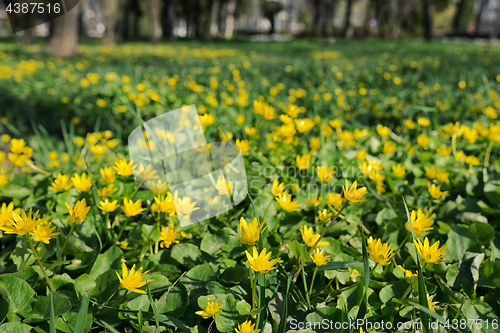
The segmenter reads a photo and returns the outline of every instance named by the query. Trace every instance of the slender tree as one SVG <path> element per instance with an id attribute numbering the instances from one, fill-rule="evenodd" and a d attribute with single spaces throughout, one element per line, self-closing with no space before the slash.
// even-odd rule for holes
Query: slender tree
<path id="1" fill-rule="evenodd" d="M 77 51 L 78 42 L 79 20 L 79 12 L 80 6 L 77 5 L 67 13 L 57 18 L 50 23 L 53 25 L 51 36 L 47 46 L 47 50 L 54 55 L 65 57 L 74 55 Z"/>

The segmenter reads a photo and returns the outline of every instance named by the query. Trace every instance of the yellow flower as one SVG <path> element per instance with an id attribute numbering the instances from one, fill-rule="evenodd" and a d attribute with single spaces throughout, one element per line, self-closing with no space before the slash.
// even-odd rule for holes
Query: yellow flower
<path id="1" fill-rule="evenodd" d="M 90 177 L 87 177 L 86 173 L 82 173 L 80 177 L 76 172 L 73 177 L 71 179 L 74 187 L 77 188 L 78 192 L 82 192 L 87 191 L 92 187 L 92 183 Z"/>
<path id="2" fill-rule="evenodd" d="M 115 189 L 113 184 L 110 184 L 102 188 L 100 188 L 98 189 L 98 193 L 99 197 L 107 197 L 109 196 L 118 190 L 116 187 Z"/>
<path id="3" fill-rule="evenodd" d="M 469 156 L 465 157 L 465 163 L 472 165 L 476 165 L 474 166 L 480 165 L 480 163 L 477 157 L 473 156 Z"/>
<path id="4" fill-rule="evenodd" d="M 357 269 L 351 269 L 349 266 L 349 270 L 351 271 L 350 275 L 350 279 L 354 282 L 356 282 L 356 278 L 361 275 Z"/>
<path id="5" fill-rule="evenodd" d="M 142 272 L 143 268 L 142 267 L 135 271 L 135 263 L 129 272 L 126 264 L 122 261 L 122 278 L 115 270 L 115 272 L 119 279 L 121 287 L 128 290 L 133 292 L 143 294 L 147 293 L 143 290 L 137 289 L 148 283 L 153 281 L 153 278 L 145 281 L 141 281 L 144 277 L 149 271 Z"/>
<path id="6" fill-rule="evenodd" d="M 439 199 L 442 195 L 447 196 L 449 195 L 449 192 L 447 191 L 442 192 L 440 189 L 440 186 L 436 186 L 435 184 L 431 184 L 428 186 L 428 190 L 431 196 L 435 199 Z"/>
<path id="7" fill-rule="evenodd" d="M 266 105 L 264 109 L 263 116 L 266 120 L 271 120 L 275 118 L 276 118 L 275 109 L 275 108 L 269 105 Z"/>
<path id="8" fill-rule="evenodd" d="M 248 153 L 250 149 L 249 145 L 249 141 L 247 140 L 241 140 L 237 139 L 236 141 L 236 145 L 240 148 L 242 155 L 244 156 L 248 155 Z"/>
<path id="9" fill-rule="evenodd" d="M 239 325 L 238 323 L 238 328 L 235 328 L 235 332 L 238 333 L 258 333 L 262 330 L 258 329 L 253 329 L 255 328 L 255 324 L 252 324 L 250 320 L 248 320 Z"/>
<path id="10" fill-rule="evenodd" d="M 383 181 L 385 179 L 385 175 L 383 175 L 379 172 L 375 170 L 372 170 L 369 174 L 369 178 L 375 182 L 379 183 Z"/>
<path id="11" fill-rule="evenodd" d="M 2 136 L 0 137 L 3 142 L 8 142 L 12 139 L 11 138 L 8 134 L 2 134 L 4 135 L 0 135 Z"/>
<path id="12" fill-rule="evenodd" d="M 440 302 L 433 302 L 433 299 L 435 295 L 427 295 L 428 307 L 430 311 L 435 312 L 435 309 L 439 303 Z"/>
<path id="13" fill-rule="evenodd" d="M 16 234 L 21 236 L 25 235 L 29 232 L 35 230 L 36 226 L 42 222 L 42 220 L 37 220 L 38 210 L 31 217 L 32 211 L 31 207 L 27 215 L 24 210 L 20 216 L 14 212 L 12 216 L 9 220 L 7 225 L 0 227 L 0 230 L 2 230 L 7 234 Z"/>
<path id="14" fill-rule="evenodd" d="M 233 186 L 233 182 L 227 180 L 224 175 L 219 175 L 218 180 L 217 178 L 216 188 L 218 191 L 219 195 L 226 195 L 224 194 L 230 195 Z"/>
<path id="15" fill-rule="evenodd" d="M 339 208 L 341 205 L 342 207 L 342 195 L 341 195 L 337 193 L 330 193 L 326 199 L 326 200 L 330 206 L 332 206 L 336 208 Z"/>
<path id="16" fill-rule="evenodd" d="M 417 144 L 421 146 L 422 148 L 427 149 L 429 145 L 430 141 L 427 135 L 428 134 L 422 133 L 424 134 L 420 134 L 417 138 Z"/>
<path id="17" fill-rule="evenodd" d="M 319 216 L 319 220 L 322 221 L 330 218 L 330 217 L 334 214 L 330 212 L 329 213 L 327 209 L 323 209 L 323 211 L 320 210 L 318 213 Z"/>
<path id="18" fill-rule="evenodd" d="M 312 137 L 310 141 L 310 146 L 312 150 L 319 150 L 321 145 L 321 139 L 317 137 Z"/>
<path id="19" fill-rule="evenodd" d="M 301 156 L 299 154 L 296 158 L 296 166 L 300 169 L 306 169 L 310 167 L 311 154 L 305 154 Z"/>
<path id="20" fill-rule="evenodd" d="M 245 131 L 248 137 L 251 138 L 255 137 L 257 135 L 257 131 L 256 128 L 252 127 L 251 128 L 247 127 L 245 127 Z"/>
<path id="21" fill-rule="evenodd" d="M 56 191 L 59 192 L 63 192 L 69 190 L 72 186 L 70 179 L 68 175 L 64 175 L 59 173 L 55 180 L 51 183 L 52 187 L 51 189 Z"/>
<path id="22" fill-rule="evenodd" d="M 36 226 L 35 230 L 29 232 L 33 237 L 34 235 L 34 240 L 37 242 L 42 242 L 46 244 L 49 244 L 50 239 L 55 238 L 55 236 L 59 235 L 61 233 L 55 233 L 56 226 L 52 227 L 51 223 L 45 224 L 41 223 Z"/>
<path id="23" fill-rule="evenodd" d="M 387 140 L 384 144 L 383 149 L 384 154 L 388 154 L 388 155 L 393 153 L 395 149 L 396 145 L 395 143 L 388 141 Z"/>
<path id="24" fill-rule="evenodd" d="M 10 142 L 10 149 L 13 154 L 21 154 L 23 153 L 26 146 L 26 141 L 25 143 L 24 139 L 12 139 Z"/>
<path id="25" fill-rule="evenodd" d="M 318 240 L 320 236 L 320 234 L 314 234 L 313 229 L 313 227 L 309 228 L 305 225 L 303 225 L 300 229 L 303 241 L 310 247 L 313 247 Z M 325 241 L 321 241 L 314 247 L 318 248 L 322 247 L 329 244 L 330 243 Z"/>
<path id="26" fill-rule="evenodd" d="M 313 120 L 306 118 L 302 118 L 304 119 L 295 119 L 295 123 L 297 130 L 301 133 L 306 133 L 310 131 L 315 125 L 315 123 Z"/>
<path id="27" fill-rule="evenodd" d="M 116 171 L 115 171 L 110 167 L 100 168 L 100 172 L 103 179 L 106 183 L 111 183 L 115 181 L 116 179 Z"/>
<path id="28" fill-rule="evenodd" d="M 437 170 L 436 173 L 436 180 L 439 182 L 444 182 L 448 179 L 449 173 L 443 170 Z"/>
<path id="29" fill-rule="evenodd" d="M 179 233 L 177 229 L 176 229 L 173 221 L 170 221 L 167 228 L 166 229 L 163 225 L 161 228 L 160 241 L 160 246 L 162 247 L 169 248 L 171 244 L 175 243 L 177 244 L 180 242 L 176 239 L 179 237 Z"/>
<path id="30" fill-rule="evenodd" d="M 248 251 L 245 251 L 248 261 L 250 268 L 256 272 L 260 272 L 260 273 L 264 274 L 272 270 L 278 268 L 272 266 L 277 263 L 281 259 L 279 258 L 269 260 L 273 252 L 266 253 L 266 249 L 265 247 L 259 255 L 257 249 L 253 246 L 253 252 L 252 256 Z"/>
<path id="31" fill-rule="evenodd" d="M 412 273 L 411 270 L 407 270 L 405 269 L 400 265 L 398 265 L 397 268 L 401 269 L 404 273 L 405 274 L 405 278 L 413 277 L 417 276 L 418 270 L 417 273 Z"/>
<path id="32" fill-rule="evenodd" d="M 133 170 L 132 161 L 131 161 L 127 163 L 126 159 L 116 159 L 115 162 L 115 166 L 112 167 L 116 170 L 116 171 L 118 175 L 123 176 L 128 176 L 133 174 Z"/>
<path id="33" fill-rule="evenodd" d="M 147 165 L 145 168 L 142 163 L 140 163 L 137 169 L 137 173 L 138 177 L 142 179 L 144 181 L 148 181 L 152 180 L 159 179 L 159 177 L 156 173 L 158 172 L 154 169 L 153 169 L 152 165 Z M 134 168 L 136 167 L 135 165 Z"/>
<path id="34" fill-rule="evenodd" d="M 322 197 L 317 195 L 314 196 L 310 198 L 312 199 L 305 199 L 306 204 L 308 204 L 317 207 L 321 204 L 322 200 Z"/>
<path id="35" fill-rule="evenodd" d="M 124 212 L 127 217 L 132 217 L 137 215 L 141 213 L 146 209 L 141 207 L 142 202 L 141 199 L 137 200 L 135 203 L 131 200 L 128 200 L 125 196 L 124 201 L 122 208 Z"/>
<path id="36" fill-rule="evenodd" d="M 271 192 L 274 196 L 278 196 L 284 191 L 286 186 L 283 182 L 280 185 L 277 178 L 273 182 L 271 190 Z"/>
<path id="37" fill-rule="evenodd" d="M 335 176 L 335 171 L 332 170 L 334 169 L 333 167 L 323 166 L 317 166 L 316 168 L 316 172 L 319 180 L 323 182 L 329 182 L 331 179 L 334 174 Z"/>
<path id="38" fill-rule="evenodd" d="M 368 154 L 365 149 L 361 149 L 357 152 L 356 157 L 357 159 L 361 161 L 367 160 L 366 159 L 366 158 Z"/>
<path id="39" fill-rule="evenodd" d="M 8 182 L 8 178 L 6 174 L 4 173 L 0 173 L 0 187 L 6 185 Z"/>
<path id="40" fill-rule="evenodd" d="M 408 119 L 404 119 L 403 121 L 405 126 L 409 129 L 415 129 L 416 127 L 416 125 L 412 120 Z"/>
<path id="41" fill-rule="evenodd" d="M 312 260 L 316 265 L 316 266 L 320 266 L 325 265 L 330 258 L 330 256 L 324 253 L 324 251 L 320 249 L 316 248 L 312 255 L 310 255 L 310 257 Z"/>
<path id="42" fill-rule="evenodd" d="M 417 250 L 420 256 L 424 261 L 428 263 L 432 263 L 436 264 L 443 261 L 443 257 L 449 255 L 449 254 L 442 255 L 446 249 L 447 249 L 448 245 L 444 245 L 443 247 L 439 248 L 440 241 L 435 242 L 432 246 L 429 245 L 429 241 L 427 237 L 425 237 L 423 245 L 420 240 L 414 238 L 414 243 Z"/>
<path id="43" fill-rule="evenodd" d="M 430 120 L 428 118 L 424 117 L 419 117 L 417 120 L 419 125 L 422 127 L 428 127 L 430 124 Z"/>
<path id="44" fill-rule="evenodd" d="M 201 316 L 205 319 L 212 317 L 221 313 L 221 308 L 223 304 L 223 301 L 217 303 L 216 297 L 212 298 L 214 299 L 208 299 L 208 302 L 203 311 L 199 311 L 195 312 L 196 314 Z"/>
<path id="45" fill-rule="evenodd" d="M 236 119 L 236 123 L 239 125 L 242 125 L 245 121 L 245 116 L 243 114 L 239 114 Z"/>
<path id="46" fill-rule="evenodd" d="M 387 127 L 384 126 L 380 124 L 379 123 L 376 127 L 376 130 L 378 134 L 382 137 L 384 137 L 388 136 L 391 132 L 391 130 Z"/>
<path id="47" fill-rule="evenodd" d="M 349 189 L 348 184 L 347 178 L 346 180 L 345 179 L 346 183 L 345 189 L 343 185 L 344 196 L 346 199 L 352 202 L 360 202 L 369 201 L 367 200 L 361 200 L 364 195 L 368 193 L 366 187 L 361 188 L 356 190 L 357 186 L 357 181 L 354 181 L 354 182 Z"/>
<path id="48" fill-rule="evenodd" d="M 452 148 L 450 147 L 442 146 L 436 149 L 439 156 L 445 157 L 450 155 L 452 150 Z"/>
<path id="49" fill-rule="evenodd" d="M 331 127 L 337 129 L 337 128 L 341 128 L 343 126 L 343 122 L 342 121 L 338 119 L 335 119 L 329 122 L 329 123 Z"/>
<path id="50" fill-rule="evenodd" d="M 97 106 L 101 108 L 103 108 L 107 105 L 106 101 L 102 99 L 98 99 L 96 102 Z"/>
<path id="51" fill-rule="evenodd" d="M 436 168 L 433 166 L 429 167 L 426 167 L 426 177 L 431 179 L 435 178 L 436 174 Z"/>
<path id="52" fill-rule="evenodd" d="M 369 161 L 365 161 L 362 163 L 358 163 L 360 170 L 365 176 L 370 176 L 368 175 L 372 172 L 377 172 L 382 170 L 382 167 L 381 162 L 377 162 L 376 160 L 367 160 Z"/>
<path id="53" fill-rule="evenodd" d="M 264 222 L 259 226 L 257 218 L 254 218 L 253 222 L 248 224 L 244 217 L 240 217 L 240 229 L 241 237 L 237 238 L 243 244 L 250 245 L 254 245 L 259 239 L 261 230 L 264 224 Z"/>
<path id="54" fill-rule="evenodd" d="M 275 198 L 283 209 L 287 211 L 296 211 L 296 212 L 300 211 L 300 202 L 299 204 L 297 200 L 292 202 L 292 197 L 286 192 L 282 192 L 279 196 Z"/>
<path id="55" fill-rule="evenodd" d="M 101 209 L 103 211 L 108 213 L 111 212 L 115 211 L 119 206 L 118 204 L 117 206 L 117 200 L 115 200 L 111 202 L 106 198 L 103 202 L 102 199 L 99 203 L 99 209 Z"/>
<path id="56" fill-rule="evenodd" d="M 161 212 L 169 214 L 170 218 L 174 216 L 176 211 L 175 208 L 174 201 L 171 193 L 169 192 L 168 192 L 166 197 L 164 197 L 160 195 L 154 198 L 158 208 Z"/>
<path id="57" fill-rule="evenodd" d="M 406 171 L 405 166 L 401 166 L 399 163 L 397 165 L 393 165 L 392 168 L 393 171 L 396 176 L 400 178 L 405 176 L 406 175 Z"/>
<path id="58" fill-rule="evenodd" d="M 421 237 L 422 232 L 432 230 L 431 223 L 436 214 L 432 214 L 430 217 L 428 212 L 424 213 L 419 207 L 418 211 L 412 210 L 411 216 L 410 216 L 413 228 L 414 233 L 416 237 Z M 411 226 L 408 220 L 405 225 L 406 229 L 411 232 Z"/>
<path id="59" fill-rule="evenodd" d="M 21 210 L 20 208 L 14 209 L 14 204 L 12 201 L 8 206 L 5 202 L 1 204 L 0 211 L 0 227 L 2 227 L 8 224 L 13 215 L 19 215 Z"/>
<path id="60" fill-rule="evenodd" d="M 190 219 L 191 214 L 195 211 L 201 209 L 198 207 L 196 207 L 197 202 L 191 202 L 191 198 L 184 196 L 181 200 L 178 196 L 178 191 L 174 191 L 174 201 L 177 212 L 180 218 L 184 218 L 188 220 Z"/>
<path id="61" fill-rule="evenodd" d="M 384 266 L 389 265 L 391 258 L 396 254 L 392 254 L 391 247 L 389 243 L 382 243 L 380 239 L 375 240 L 370 236 L 367 242 L 368 242 L 367 252 L 372 260 Z"/>
<path id="62" fill-rule="evenodd" d="M 87 214 L 90 210 L 90 206 L 88 206 L 87 207 L 85 198 L 81 199 L 83 200 L 77 201 L 77 202 L 73 208 L 69 203 L 65 202 L 65 204 L 68 210 L 70 215 L 68 219 L 69 219 L 70 222 L 74 223 L 84 221 L 88 219 Z"/>

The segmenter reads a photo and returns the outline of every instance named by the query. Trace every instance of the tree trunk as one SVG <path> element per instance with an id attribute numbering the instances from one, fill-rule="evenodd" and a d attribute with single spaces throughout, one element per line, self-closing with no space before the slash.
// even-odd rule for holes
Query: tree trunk
<path id="1" fill-rule="evenodd" d="M 371 6 L 372 2 L 371 0 L 367 0 L 366 2 L 366 6 L 365 17 L 363 24 L 363 38 L 368 39 L 370 36 L 370 30 L 371 10 Z"/>
<path id="2" fill-rule="evenodd" d="M 454 29 L 455 33 L 460 34 L 467 33 L 467 28 L 469 24 L 473 17 L 473 13 L 475 0 L 460 0 L 457 5 L 457 10 L 454 19 Z"/>
<path id="3" fill-rule="evenodd" d="M 488 3 L 488 0 L 482 0 L 480 4 L 479 12 L 478 12 L 475 23 L 475 35 L 477 35 L 479 34 L 480 26 L 482 20 L 482 16 L 487 3 Z"/>
<path id="4" fill-rule="evenodd" d="M 343 24 L 343 26 L 341 32 L 341 36 L 345 38 L 346 36 L 347 38 L 348 31 L 350 26 L 353 0 L 346 0 L 346 9 L 345 18 Z"/>
<path id="5" fill-rule="evenodd" d="M 174 37 L 173 30 L 174 29 L 176 16 L 175 15 L 175 0 L 165 0 L 164 3 L 164 10 L 162 30 L 163 30 L 163 36 L 164 36 L 168 38 L 172 38 Z"/>
<path id="6" fill-rule="evenodd" d="M 52 35 L 47 46 L 47 50 L 54 55 L 64 57 L 75 55 L 77 51 L 78 41 L 78 34 L 79 20 L 78 18 L 80 6 L 77 6 L 65 14 L 52 21 L 53 27 Z"/>
<path id="7" fill-rule="evenodd" d="M 321 0 L 313 0 L 314 15 L 313 22 L 313 35 L 316 37 L 321 37 L 322 33 L 322 29 L 321 10 Z"/>
<path id="8" fill-rule="evenodd" d="M 104 36 L 101 41 L 102 45 L 112 46 L 116 44 L 116 25 L 117 21 L 118 13 L 119 0 L 99 0 L 99 3 L 102 14 L 105 27 L 105 31 Z"/>
<path id="9" fill-rule="evenodd" d="M 228 39 L 232 37 L 234 29 L 234 15 L 236 7 L 236 1 L 234 0 L 230 0 L 227 4 L 227 14 L 225 24 L 225 28 L 224 37 Z"/>
<path id="10" fill-rule="evenodd" d="M 152 44 L 156 44 L 161 35 L 161 27 L 160 18 L 161 14 L 160 7 L 160 0 L 142 0 L 139 2 L 142 7 L 142 11 L 145 13 L 147 22 L 148 33 L 149 39 Z"/>
<path id="11" fill-rule="evenodd" d="M 431 9 L 430 0 L 422 0 L 423 19 L 423 23 L 424 37 L 426 41 L 431 41 L 432 39 L 432 32 L 433 26 L 432 22 Z"/>

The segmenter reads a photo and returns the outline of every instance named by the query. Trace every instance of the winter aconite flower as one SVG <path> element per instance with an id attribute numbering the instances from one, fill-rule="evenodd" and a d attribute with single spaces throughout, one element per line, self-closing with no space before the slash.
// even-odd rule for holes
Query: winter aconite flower
<path id="1" fill-rule="evenodd" d="M 68 219 L 69 219 L 69 221 L 73 223 L 80 222 L 87 220 L 87 214 L 90 210 L 90 206 L 86 206 L 86 202 L 85 198 L 76 203 L 74 207 L 72 207 L 69 203 L 65 202 L 65 204 L 68 210 L 70 215 Z"/>
<path id="2" fill-rule="evenodd" d="M 297 202 L 299 201 L 292 201 L 292 199 L 291 195 L 286 192 L 284 192 L 275 198 L 282 208 L 287 211 L 296 211 L 296 212 L 300 211 L 300 203 Z"/>
<path id="3" fill-rule="evenodd" d="M 429 241 L 426 236 L 423 244 L 419 239 L 414 239 L 414 243 L 417 250 L 420 256 L 424 261 L 428 263 L 432 263 L 436 264 L 443 261 L 443 257 L 449 255 L 449 254 L 442 255 L 446 249 L 447 249 L 448 245 L 444 245 L 443 247 L 439 248 L 440 241 L 435 242 L 432 246 L 429 245 Z"/>
<path id="4" fill-rule="evenodd" d="M 29 233 L 33 236 L 34 236 L 34 240 L 37 242 L 42 242 L 46 244 L 49 244 L 50 239 L 52 239 L 56 236 L 60 234 L 55 232 L 56 226 L 52 227 L 51 223 L 46 224 L 42 223 L 41 223 L 36 226 L 35 230 L 34 230 Z"/>
<path id="5" fill-rule="evenodd" d="M 188 220 L 190 219 L 192 213 L 200 209 L 199 207 L 196 207 L 197 202 L 191 202 L 191 198 L 185 196 L 181 199 L 178 195 L 178 191 L 174 191 L 174 201 L 177 212 L 180 218 L 184 218 Z"/>
<path id="6" fill-rule="evenodd" d="M 329 212 L 328 211 L 327 209 L 323 209 L 321 212 L 321 209 L 318 213 L 319 220 L 322 221 L 328 219 L 332 217 L 333 213 Z"/>
<path id="7" fill-rule="evenodd" d="M 297 168 L 302 169 L 300 170 L 308 169 L 310 165 L 311 155 L 312 154 L 305 154 L 301 156 L 299 154 L 296 158 L 296 164 Z"/>
<path id="8" fill-rule="evenodd" d="M 144 277 L 149 271 L 142 272 L 143 268 L 142 267 L 135 271 L 135 263 L 129 272 L 125 262 L 122 262 L 122 278 L 115 270 L 115 272 L 119 279 L 121 287 L 128 290 L 133 292 L 143 294 L 147 293 L 143 290 L 138 289 L 147 284 L 148 283 L 153 281 L 153 278 L 145 281 L 141 281 Z"/>
<path id="9" fill-rule="evenodd" d="M 166 197 L 165 197 L 161 195 L 154 197 L 157 207 L 160 212 L 166 213 L 170 216 L 168 217 L 172 217 L 174 216 L 176 211 L 175 209 L 174 200 L 171 193 L 169 191 Z"/>
<path id="10" fill-rule="evenodd" d="M 440 186 L 436 186 L 435 184 L 431 184 L 428 186 L 428 190 L 431 196 L 435 199 L 439 199 L 442 195 L 446 196 L 450 195 L 448 191 L 444 191 L 444 192 L 440 190 Z"/>
<path id="11" fill-rule="evenodd" d="M 431 226 L 431 222 L 436 214 L 432 214 L 430 217 L 428 212 L 424 213 L 419 207 L 418 211 L 413 210 L 410 216 L 413 228 L 413 231 L 416 237 L 420 237 L 423 232 L 428 231 L 433 229 Z M 411 232 L 411 226 L 408 220 L 405 225 L 406 229 Z"/>
<path id="12" fill-rule="evenodd" d="M 115 211 L 119 206 L 117 203 L 117 200 L 112 201 L 108 201 L 110 200 L 106 198 L 103 202 L 102 199 L 99 203 L 99 209 L 107 213 Z"/>
<path id="13" fill-rule="evenodd" d="M 263 222 L 260 226 L 256 217 L 251 223 L 247 223 L 244 217 L 240 217 L 240 230 L 241 236 L 237 239 L 243 244 L 250 245 L 254 245 L 256 241 L 258 241 L 260 236 L 261 228 L 262 230 Z"/>
<path id="14" fill-rule="evenodd" d="M 392 253 L 391 246 L 387 243 L 382 243 L 380 239 L 375 240 L 371 237 L 367 240 L 368 244 L 367 251 L 373 261 L 378 263 L 384 266 L 389 265 L 390 261 L 395 254 Z"/>
<path id="15" fill-rule="evenodd" d="M 160 241 L 160 246 L 162 247 L 169 248 L 171 244 L 175 243 L 177 244 L 180 242 L 176 239 L 179 237 L 179 231 L 176 229 L 173 221 L 170 221 L 167 228 L 166 229 L 163 225 L 161 228 Z"/>
<path id="16" fill-rule="evenodd" d="M 339 208 L 342 204 L 343 200 L 341 194 L 333 193 L 329 193 L 328 197 L 327 195 L 327 203 L 335 208 Z"/>
<path id="17" fill-rule="evenodd" d="M 133 174 L 133 170 L 132 161 L 131 161 L 127 163 L 126 159 L 118 159 L 116 160 L 115 161 L 115 166 L 112 167 L 116 170 L 116 171 L 118 175 L 123 176 L 129 176 Z"/>
<path id="18" fill-rule="evenodd" d="M 306 204 L 317 207 L 321 205 L 322 199 L 322 197 L 317 195 L 315 195 L 310 198 L 311 199 L 306 199 L 304 200 Z"/>
<path id="19" fill-rule="evenodd" d="M 86 173 L 82 173 L 82 175 L 81 176 L 76 173 L 75 173 L 73 177 L 71 179 L 74 187 L 77 188 L 78 192 L 84 192 L 89 190 L 92 186 L 92 182 L 89 176 L 88 178 Z"/>
<path id="20" fill-rule="evenodd" d="M 266 249 L 265 247 L 259 255 L 257 250 L 254 246 L 252 255 L 247 251 L 245 251 L 248 261 L 249 266 L 253 271 L 258 272 L 264 274 L 272 270 L 278 268 L 272 266 L 277 263 L 281 258 L 270 259 L 272 252 L 266 253 Z"/>
<path id="21" fill-rule="evenodd" d="M 404 273 L 405 274 L 405 278 L 413 277 L 417 276 L 417 273 L 412 273 L 411 270 L 408 270 L 404 269 L 401 265 L 397 265 L 399 266 L 395 267 L 401 269 Z"/>
<path id="22" fill-rule="evenodd" d="M 397 165 L 393 165 L 392 168 L 393 171 L 396 176 L 400 178 L 405 176 L 406 175 L 406 171 L 405 166 L 401 166 L 399 163 Z"/>
<path id="23" fill-rule="evenodd" d="M 115 186 L 112 183 L 102 188 L 97 189 L 99 197 L 103 198 L 104 197 L 108 197 L 119 189 L 113 187 Z"/>
<path id="24" fill-rule="evenodd" d="M 64 175 L 59 173 L 55 180 L 51 183 L 52 187 L 51 189 L 56 191 L 57 192 L 63 192 L 69 190 L 72 186 L 72 184 L 68 175 Z"/>
<path id="25" fill-rule="evenodd" d="M 329 242 L 323 241 L 319 241 L 317 245 L 316 243 L 320 236 L 321 235 L 313 233 L 313 227 L 309 228 L 305 225 L 303 225 L 300 229 L 303 241 L 310 247 L 312 247 L 316 244 L 316 248 L 318 248 L 329 244 Z"/>
<path id="26" fill-rule="evenodd" d="M 142 202 L 141 199 L 137 200 L 135 203 L 131 200 L 128 200 L 125 196 L 124 201 L 122 208 L 124 212 L 127 217 L 132 217 L 137 215 L 141 213 L 146 209 L 141 207 Z"/>
<path id="27" fill-rule="evenodd" d="M 2 230 L 7 234 L 16 234 L 21 236 L 25 235 L 31 231 L 35 230 L 36 226 L 42 222 L 42 220 L 36 218 L 38 214 L 38 210 L 32 215 L 32 211 L 31 207 L 27 215 L 24 210 L 20 215 L 13 213 L 13 217 L 10 218 L 8 224 L 0 228 Z"/>
<path id="28" fill-rule="evenodd" d="M 380 124 L 379 123 L 376 127 L 376 130 L 378 134 L 382 137 L 384 137 L 388 136 L 391 132 L 391 130 L 387 127 L 384 126 Z"/>
<path id="29" fill-rule="evenodd" d="M 258 329 L 253 329 L 255 328 L 255 324 L 252 324 L 250 320 L 248 320 L 239 325 L 238 323 L 238 328 L 235 328 L 235 332 L 238 333 L 258 333 L 262 330 Z"/>
<path id="30" fill-rule="evenodd" d="M 427 297 L 428 307 L 430 311 L 435 312 L 435 308 L 438 307 L 439 302 L 433 302 L 433 299 L 435 295 L 427 295 Z"/>
<path id="31" fill-rule="evenodd" d="M 198 311 L 194 313 L 201 316 L 205 319 L 212 317 L 221 313 L 221 308 L 223 304 L 223 301 L 219 302 L 218 303 L 216 297 L 212 298 L 214 299 L 208 299 L 208 303 L 207 304 L 202 311 Z"/>
<path id="32" fill-rule="evenodd" d="M 330 256 L 324 253 L 324 250 L 323 250 L 316 248 L 313 253 L 314 254 L 310 255 L 311 259 L 316 265 L 316 266 L 320 266 L 325 265 L 328 261 L 330 257 Z"/>
<path id="33" fill-rule="evenodd" d="M 229 195 L 231 194 L 231 190 L 233 186 L 233 182 L 230 181 L 226 179 L 226 177 L 222 175 L 219 175 L 218 180 L 217 178 L 216 188 L 218 191 L 219 195 Z"/>
<path id="34" fill-rule="evenodd" d="M 4 201 L 0 207 L 0 227 L 7 225 L 12 218 L 14 213 L 15 214 L 19 215 L 21 211 L 21 209 L 20 208 L 14 209 L 14 203 L 12 202 L 7 205 Z"/>
<path id="35" fill-rule="evenodd" d="M 346 183 L 345 189 L 343 185 L 344 196 L 346 199 L 352 202 L 360 202 L 369 201 L 367 200 L 361 200 L 363 196 L 367 193 L 367 191 L 366 187 L 361 188 L 356 190 L 357 186 L 357 181 L 354 181 L 354 182 L 349 189 L 348 184 L 347 178 L 346 180 L 345 179 Z"/>
<path id="36" fill-rule="evenodd" d="M 271 191 L 271 192 L 274 196 L 278 196 L 284 191 L 286 186 L 283 182 L 281 183 L 278 182 L 278 179 L 275 179 L 272 184 Z"/>

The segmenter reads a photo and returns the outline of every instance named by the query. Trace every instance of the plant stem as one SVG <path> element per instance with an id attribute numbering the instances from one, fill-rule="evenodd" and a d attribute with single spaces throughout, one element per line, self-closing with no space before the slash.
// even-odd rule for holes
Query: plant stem
<path id="1" fill-rule="evenodd" d="M 256 303 L 257 299 L 256 294 L 256 284 L 257 276 L 253 277 L 253 272 L 249 265 L 249 275 L 252 291 L 252 309 L 255 309 L 256 307 Z"/>
<path id="2" fill-rule="evenodd" d="M 61 251 L 58 256 L 56 260 L 57 263 L 62 257 L 63 253 L 64 252 L 69 240 L 69 239 L 73 232 L 76 226 L 76 221 L 74 224 L 73 222 L 70 230 L 61 249 Z"/>
<path id="3" fill-rule="evenodd" d="M 315 279 L 316 274 L 317 272 L 318 266 L 316 266 L 314 271 L 310 286 L 309 295 L 312 295 L 313 286 Z"/>
<path id="4" fill-rule="evenodd" d="M 495 143 L 495 141 L 491 140 L 487 148 L 487 150 L 485 156 L 484 167 L 486 167 L 486 169 L 489 165 L 489 161 L 491 152 L 493 147 Z"/>
<path id="5" fill-rule="evenodd" d="M 117 243 L 122 235 L 128 223 L 129 219 L 127 218 L 123 224 L 123 225 L 120 230 L 119 233 L 115 239 L 115 243 Z"/>
<path id="6" fill-rule="evenodd" d="M 55 292 L 55 290 L 44 268 L 38 255 L 37 251 L 34 247 L 32 243 L 31 238 L 29 234 L 27 234 L 28 243 L 34 255 L 41 270 L 43 275 L 47 282 L 51 291 L 54 292 Z"/>

